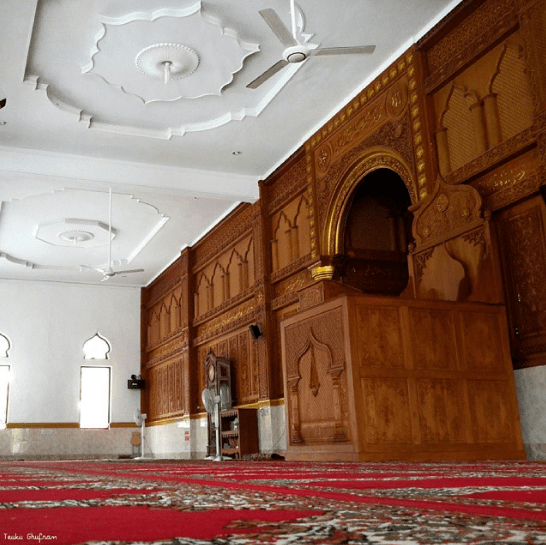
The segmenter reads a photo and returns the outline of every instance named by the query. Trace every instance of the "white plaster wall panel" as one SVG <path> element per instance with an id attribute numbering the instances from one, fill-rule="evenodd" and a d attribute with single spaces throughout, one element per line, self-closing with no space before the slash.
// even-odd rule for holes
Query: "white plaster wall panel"
<path id="1" fill-rule="evenodd" d="M 546 392 L 546 366 L 539 366 L 530 368 L 515 370 L 515 378 L 520 416 L 522 435 L 528 457 L 532 459 L 546 459 L 546 397 L 543 392 Z"/>
<path id="2" fill-rule="evenodd" d="M 285 409 L 283 405 L 265 407 L 258 409 L 258 416 L 259 440 L 260 453 L 268 454 L 273 453 L 282 454 L 286 449 Z"/>
<path id="3" fill-rule="evenodd" d="M 28 428 L 26 429 L 12 429 L 0 430 L 0 457 L 6 459 L 60 459 L 115 458 L 132 455 L 132 447 L 130 443 L 132 428 L 116 428 L 108 430 L 81 430 L 73 428 Z"/>
<path id="4" fill-rule="evenodd" d="M 178 421 L 173 423 L 146 427 L 145 455 L 158 459 L 192 459 L 191 446 L 191 441 L 186 440 L 185 432 L 190 429 L 191 424 L 188 421 L 188 426 L 180 426 Z"/>
<path id="5" fill-rule="evenodd" d="M 0 280 L 0 328 L 10 339 L 13 347 L 7 360 L 12 369 L 8 422 L 32 423 L 41 422 L 79 422 L 78 410 L 80 371 L 82 365 L 108 365 L 112 367 L 112 387 L 111 422 L 132 422 L 134 410 L 140 403 L 139 391 L 127 390 L 127 379 L 133 374 L 139 374 L 140 365 L 140 290 L 134 288 L 85 286 L 59 283 L 45 283 Z M 108 360 L 84 361 L 82 347 L 84 342 L 97 332 L 104 336 L 113 347 Z"/>

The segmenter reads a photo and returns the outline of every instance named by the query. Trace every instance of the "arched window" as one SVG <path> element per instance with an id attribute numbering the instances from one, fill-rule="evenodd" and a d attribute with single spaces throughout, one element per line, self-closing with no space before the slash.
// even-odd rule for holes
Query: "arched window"
<path id="1" fill-rule="evenodd" d="M 10 343 L 7 337 L 0 333 L 0 357 L 2 358 L 6 358 L 8 357 L 8 353 L 11 347 Z"/>
<path id="2" fill-rule="evenodd" d="M 108 428 L 110 420 L 111 376 L 111 367 L 83 365 L 80 369 L 80 428 L 96 429 L 101 428 Z M 111 349 L 109 342 L 97 332 L 96 334 L 83 344 L 84 360 L 106 360 Z"/>
<path id="3" fill-rule="evenodd" d="M 7 424 L 8 400 L 10 376 L 10 366 L 1 364 L 0 367 L 0 429 L 5 429 Z M 8 358 L 11 345 L 7 337 L 0 333 L 0 358 Z"/>
<path id="4" fill-rule="evenodd" d="M 87 340 L 83 345 L 84 359 L 88 360 L 103 359 L 108 359 L 108 355 L 111 349 L 111 347 L 107 340 L 101 336 L 97 332 L 93 337 Z"/>

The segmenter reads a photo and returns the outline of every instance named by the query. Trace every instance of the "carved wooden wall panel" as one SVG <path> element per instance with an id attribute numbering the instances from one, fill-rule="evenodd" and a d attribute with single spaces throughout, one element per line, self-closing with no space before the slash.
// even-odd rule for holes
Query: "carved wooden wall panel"
<path id="1" fill-rule="evenodd" d="M 148 370 L 146 381 L 146 386 L 149 391 L 149 396 L 147 409 L 149 420 L 153 421 L 162 418 L 166 418 L 183 415 L 186 407 L 185 400 L 185 382 L 187 378 L 184 371 L 185 365 L 184 358 L 176 361 L 163 364 L 154 367 Z"/>
<path id="2" fill-rule="evenodd" d="M 508 164 L 503 164 L 470 184 L 481 194 L 486 209 L 494 211 L 504 207 L 526 196 L 537 192 L 543 178 L 543 169 L 540 165 L 540 155 L 536 147 L 512 159 Z"/>
<path id="3" fill-rule="evenodd" d="M 295 445 L 306 443 L 325 445 L 334 443 L 340 445 L 342 449 L 350 448 L 352 437 L 349 419 L 347 381 L 345 369 L 347 355 L 345 353 L 342 311 L 339 306 L 331 305 L 320 313 L 303 320 L 290 327 L 283 327 L 283 368 L 285 384 L 285 405 L 290 416 L 288 427 L 289 442 Z"/>
<path id="4" fill-rule="evenodd" d="M 187 253 L 183 253 L 164 273 L 142 292 L 142 374 L 147 386 L 143 392 L 143 409 L 148 415 L 148 421 L 152 422 L 167 418 L 178 417 L 189 412 L 189 359 L 188 345 L 189 341 L 187 292 L 188 288 L 187 264 Z"/>
<path id="5" fill-rule="evenodd" d="M 286 271 L 287 266 L 302 259 L 309 260 L 311 249 L 310 221 L 311 217 L 310 205 L 307 194 L 303 193 L 288 203 L 271 216 L 271 231 L 272 235 L 271 248 L 272 274 L 278 271 L 286 273 L 291 271 Z"/>
<path id="6" fill-rule="evenodd" d="M 229 217 L 225 219 L 212 230 L 192 248 L 194 263 L 194 270 L 201 268 L 219 255 L 236 240 L 245 235 L 251 229 L 256 205 L 250 205 L 245 203 L 239 206 Z"/>
<path id="7" fill-rule="evenodd" d="M 273 214 L 280 208 L 293 199 L 295 195 L 305 189 L 307 185 L 306 166 L 305 157 L 301 149 L 295 153 L 294 157 L 289 159 L 281 172 L 274 173 L 267 183 L 267 210 L 270 215 Z"/>
<path id="8" fill-rule="evenodd" d="M 502 212 L 496 217 L 505 283 L 507 305 L 509 312 L 511 341 L 514 361 L 517 368 L 533 365 L 542 365 L 546 363 L 546 233 L 545 205 L 539 196 L 529 199 Z"/>
<path id="9" fill-rule="evenodd" d="M 409 308 L 410 333 L 412 337 L 413 361 L 416 369 L 433 369 L 457 371 L 457 366 L 455 335 L 455 325 L 453 321 L 453 315 L 450 310 L 436 309 L 427 309 Z"/>
<path id="10" fill-rule="evenodd" d="M 366 426 L 365 427 L 365 442 L 375 446 L 380 444 L 383 448 L 387 445 L 411 445 L 413 436 L 413 425 L 411 416 L 410 395 L 407 380 L 395 378 L 368 378 L 362 380 L 360 391 L 364 397 Z"/>
<path id="11" fill-rule="evenodd" d="M 530 79 L 526 70 L 521 35 L 516 32 L 507 39 L 474 63 L 434 94 L 436 140 L 441 174 L 445 177 L 450 173 L 463 167 L 481 155 L 518 135 L 530 127 L 533 121 L 533 99 Z"/>
<path id="12" fill-rule="evenodd" d="M 235 404 L 242 405 L 257 402 L 259 395 L 259 384 L 257 360 L 257 344 L 259 340 L 253 340 L 247 327 L 245 328 L 199 346 L 197 350 L 198 378 L 198 386 L 199 394 L 205 387 L 205 359 L 211 348 L 216 356 L 229 359 L 231 366 L 232 397 Z"/>
<path id="13" fill-rule="evenodd" d="M 195 271 L 196 276 L 195 313 L 197 318 L 213 311 L 218 307 L 235 298 L 247 290 L 253 285 L 255 280 L 254 265 L 254 247 L 252 235 L 247 236 L 234 242 L 226 248 L 213 260 L 203 267 Z"/>
<path id="14" fill-rule="evenodd" d="M 483 2 L 465 2 L 460 5 L 447 17 L 422 38 L 418 45 L 420 49 L 424 51 L 429 75 L 425 81 L 426 92 L 430 92 L 437 88 L 447 79 L 469 64 L 485 50 L 489 48 L 503 36 L 517 26 L 517 0 L 490 0 Z"/>
<path id="15" fill-rule="evenodd" d="M 173 334 L 179 331 L 182 327 L 187 325 L 187 318 L 184 323 L 184 311 L 185 303 L 183 299 L 184 286 L 182 286 L 180 282 L 179 286 L 166 294 L 150 308 L 146 309 L 147 335 L 148 347 L 151 348 L 167 340 Z"/>
<path id="16" fill-rule="evenodd" d="M 463 385 L 457 379 L 418 379 L 416 383 L 418 402 L 420 408 L 419 415 L 420 430 L 423 442 L 431 445 L 446 444 L 456 445 L 467 441 L 466 432 L 464 425 L 465 417 Z"/>

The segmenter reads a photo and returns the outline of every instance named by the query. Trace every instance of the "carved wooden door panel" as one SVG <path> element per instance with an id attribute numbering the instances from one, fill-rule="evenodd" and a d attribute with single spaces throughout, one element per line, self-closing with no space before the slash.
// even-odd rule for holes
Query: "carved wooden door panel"
<path id="1" fill-rule="evenodd" d="M 497 226 L 510 330 L 512 353 L 515 368 L 546 364 L 546 208 L 541 197 L 536 196 L 499 213 L 494 220 Z"/>

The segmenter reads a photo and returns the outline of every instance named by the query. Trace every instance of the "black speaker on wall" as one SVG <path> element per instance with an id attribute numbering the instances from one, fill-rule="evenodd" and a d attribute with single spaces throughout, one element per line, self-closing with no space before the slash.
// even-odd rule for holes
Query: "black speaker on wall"
<path id="1" fill-rule="evenodd" d="M 261 328 L 258 324 L 254 324 L 249 326 L 249 330 L 253 339 L 256 340 L 262 337 L 263 335 Z"/>

